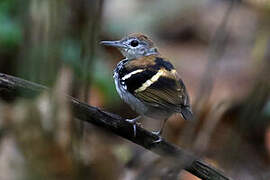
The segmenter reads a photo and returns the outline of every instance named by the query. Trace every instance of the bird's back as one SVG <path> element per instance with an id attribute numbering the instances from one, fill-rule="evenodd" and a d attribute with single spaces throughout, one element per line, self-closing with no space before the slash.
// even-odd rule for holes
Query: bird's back
<path id="1" fill-rule="evenodd" d="M 156 112 L 158 114 L 163 111 L 169 115 L 175 112 L 181 113 L 185 119 L 190 119 L 192 115 L 187 92 L 184 84 L 171 63 L 167 60 L 159 55 L 150 55 L 135 59 L 126 61 L 118 72 L 120 81 L 125 86 L 127 91 L 144 104 L 150 108 L 148 109 L 160 110 L 160 112 Z M 151 114 L 155 112 L 147 112 Z"/>

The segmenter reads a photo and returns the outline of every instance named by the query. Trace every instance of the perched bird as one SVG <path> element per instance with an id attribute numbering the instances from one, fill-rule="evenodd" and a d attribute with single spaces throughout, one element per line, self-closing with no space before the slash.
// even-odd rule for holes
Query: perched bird
<path id="1" fill-rule="evenodd" d="M 134 124 L 134 134 L 136 137 L 136 121 L 143 116 L 146 116 L 155 119 L 163 119 L 163 124 L 160 130 L 154 133 L 160 136 L 162 132 L 167 119 L 174 113 L 180 113 L 184 119 L 189 120 L 192 118 L 192 113 L 188 95 L 184 83 L 180 78 L 174 67 L 166 58 L 161 55 L 150 38 L 143 34 L 139 33 L 133 33 L 118 41 L 101 41 L 101 44 L 118 48 L 125 58 L 118 63 L 114 71 L 114 79 L 117 91 L 121 98 L 135 110 L 140 116 L 134 119 L 128 120 L 130 122 Z"/>

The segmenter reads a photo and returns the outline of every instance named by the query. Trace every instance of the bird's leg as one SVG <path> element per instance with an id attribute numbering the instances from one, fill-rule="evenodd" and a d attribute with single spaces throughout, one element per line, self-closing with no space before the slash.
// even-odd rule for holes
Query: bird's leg
<path id="1" fill-rule="evenodd" d="M 153 142 L 155 143 L 159 143 L 162 139 L 162 137 L 161 136 L 164 128 L 167 120 L 169 119 L 167 118 L 163 120 L 162 126 L 160 130 L 158 131 L 153 131 L 152 133 L 157 135 L 158 137 L 159 135 L 159 139 Z"/>
<path id="2" fill-rule="evenodd" d="M 169 119 L 167 118 L 163 120 L 162 127 L 161 126 L 160 130 L 156 131 L 151 132 L 156 135 L 161 136 L 164 128 L 167 120 Z"/>
<path id="3" fill-rule="evenodd" d="M 133 119 L 126 119 L 126 121 L 127 121 L 133 125 L 134 135 L 135 138 L 136 136 L 136 122 L 143 117 L 139 116 Z"/>

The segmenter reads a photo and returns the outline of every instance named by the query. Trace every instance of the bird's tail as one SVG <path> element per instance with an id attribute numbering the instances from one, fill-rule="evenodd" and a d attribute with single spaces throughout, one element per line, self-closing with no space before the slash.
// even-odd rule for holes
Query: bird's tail
<path id="1" fill-rule="evenodd" d="M 181 108 L 181 113 L 182 117 L 186 120 L 191 120 L 193 118 L 193 114 L 190 107 L 188 106 L 184 106 L 186 107 Z"/>

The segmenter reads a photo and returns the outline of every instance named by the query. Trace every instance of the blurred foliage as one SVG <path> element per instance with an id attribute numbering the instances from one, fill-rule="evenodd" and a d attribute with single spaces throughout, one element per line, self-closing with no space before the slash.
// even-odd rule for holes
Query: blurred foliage
<path id="1" fill-rule="evenodd" d="M 269 119 L 270 115 L 270 101 L 268 101 L 264 109 L 264 114 L 265 112 L 266 116 L 268 116 Z"/>
<path id="2" fill-rule="evenodd" d="M 104 94 L 105 104 L 111 104 L 115 103 L 115 101 L 119 100 L 117 93 L 114 90 L 114 86 L 112 82 L 112 72 L 110 68 L 106 62 L 106 59 L 101 58 L 96 56 L 97 57 L 93 57 L 93 62 L 95 62 L 91 65 L 94 66 L 86 72 L 86 76 L 89 76 L 85 79 L 90 79 L 94 80 L 92 82 L 94 86 L 95 86 Z M 75 75 L 79 78 L 85 76 L 85 72 L 83 72 L 84 66 L 83 68 L 84 65 L 79 62 L 78 59 L 80 59 L 81 53 L 81 48 L 80 43 L 77 43 L 73 41 L 69 40 L 70 41 L 65 42 L 62 49 L 61 54 L 62 59 L 64 63 L 70 66 L 74 71 Z"/>
<path id="3" fill-rule="evenodd" d="M 0 3 L 0 26 L 1 24 L 0 33 L 0 45 L 1 49 L 0 51 L 5 51 L 3 50 L 9 51 L 18 46 L 22 41 L 22 27 L 21 27 L 19 22 L 14 15 L 14 14 L 16 10 L 16 1 L 14 0 L 2 0 Z"/>
<path id="4" fill-rule="evenodd" d="M 12 22 L 12 20 L 8 17 L 2 14 L 0 14 L 0 22 L 2 26 L 0 30 L 0 44 L 4 45 L 0 48 L 4 49 L 3 48 L 11 49 L 18 46 L 22 40 L 22 33 L 20 27 L 17 23 Z"/>

